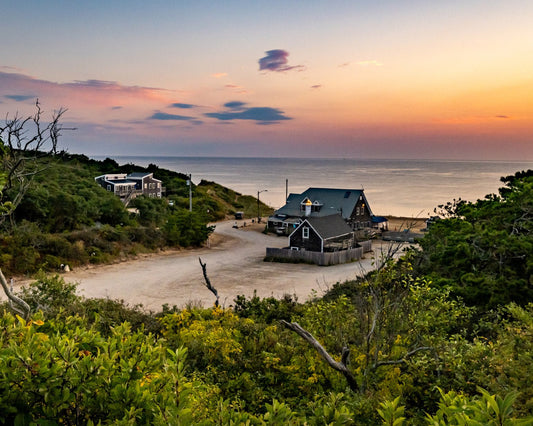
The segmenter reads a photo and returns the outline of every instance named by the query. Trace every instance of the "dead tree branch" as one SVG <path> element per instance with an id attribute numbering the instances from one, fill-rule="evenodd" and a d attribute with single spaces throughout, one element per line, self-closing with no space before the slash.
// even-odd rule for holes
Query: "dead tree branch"
<path id="1" fill-rule="evenodd" d="M 349 369 L 347 365 L 349 361 L 349 356 L 350 352 L 347 347 L 343 347 L 340 362 L 336 361 L 314 337 L 311 333 L 301 327 L 298 323 L 294 322 L 290 323 L 284 320 L 280 322 L 293 331 L 313 346 L 326 362 L 334 369 L 342 373 L 346 379 L 350 388 L 354 391 L 358 391 L 358 385 L 356 380 L 352 373 Z"/>
<path id="2" fill-rule="evenodd" d="M 281 319 L 281 323 L 307 341 L 311 346 L 315 348 L 322 358 L 327 362 L 329 366 L 343 374 L 351 390 L 355 391 L 364 392 L 366 387 L 364 382 L 359 386 L 355 377 L 348 367 L 349 357 L 350 351 L 348 347 L 343 347 L 340 362 L 336 361 L 316 339 L 314 336 L 295 322 L 290 323 Z M 377 361 L 372 365 L 371 370 L 377 370 L 379 367 L 387 365 L 395 365 L 407 362 L 407 359 L 420 351 L 435 349 L 431 347 L 418 347 L 405 354 L 402 358 L 395 360 Z"/>
<path id="3" fill-rule="evenodd" d="M 206 287 L 214 294 L 216 298 L 215 305 L 217 308 L 219 305 L 219 298 L 217 290 L 212 285 L 209 278 L 208 278 L 206 270 L 206 264 L 202 262 L 201 258 L 199 256 L 199 262 L 202 268 L 204 278 Z"/>
<path id="4" fill-rule="evenodd" d="M 37 99 L 36 104 L 36 113 L 23 119 L 16 114 L 13 118 L 6 116 L 5 124 L 0 125 L 0 157 L 4 181 L 0 190 L 2 197 L 1 201 L 3 206 L 0 216 L 0 223 L 12 215 L 27 191 L 34 176 L 44 170 L 35 163 L 39 158 L 57 154 L 57 144 L 63 128 L 59 120 L 67 110 L 62 108 L 54 112 L 50 122 L 42 123 L 43 112 Z M 8 199 L 3 198 L 7 196 L 6 191 L 10 192 Z"/>
<path id="5" fill-rule="evenodd" d="M 8 285 L 5 277 L 3 273 L 0 268 L 0 282 L 6 295 L 8 298 L 12 309 L 26 320 L 28 319 L 31 312 L 30 306 L 22 299 L 12 293 Z"/>
<path id="6" fill-rule="evenodd" d="M 434 348 L 432 347 L 419 347 L 412 350 L 406 354 L 401 358 L 397 360 L 378 361 L 373 365 L 373 369 L 376 369 L 381 366 L 386 365 L 395 365 L 403 363 L 405 363 L 409 357 L 420 351 L 424 351 L 429 350 L 427 351 L 434 350 Z"/>

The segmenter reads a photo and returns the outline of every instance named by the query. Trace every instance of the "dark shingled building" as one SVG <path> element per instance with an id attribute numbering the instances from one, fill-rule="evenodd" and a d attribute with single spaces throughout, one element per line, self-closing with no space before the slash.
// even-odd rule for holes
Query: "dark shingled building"
<path id="1" fill-rule="evenodd" d="M 289 235 L 304 219 L 309 218 L 325 217 L 336 215 L 340 216 L 352 230 L 367 228 L 372 227 L 372 219 L 373 215 L 366 198 L 363 189 L 343 189 L 321 188 L 310 188 L 300 194 L 291 193 L 288 197 L 285 205 L 276 211 L 268 220 L 268 229 L 282 235 Z"/>

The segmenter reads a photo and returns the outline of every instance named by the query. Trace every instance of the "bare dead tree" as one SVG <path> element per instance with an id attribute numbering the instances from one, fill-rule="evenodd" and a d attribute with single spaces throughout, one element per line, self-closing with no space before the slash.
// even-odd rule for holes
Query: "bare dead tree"
<path id="1" fill-rule="evenodd" d="M 201 258 L 199 256 L 199 262 L 202 268 L 204 278 L 207 289 L 211 291 L 214 295 L 216 298 L 215 302 L 215 306 L 218 307 L 219 305 L 219 298 L 218 293 L 215 287 L 213 287 L 207 274 L 206 268 L 206 264 L 202 262 Z"/>
<path id="2" fill-rule="evenodd" d="M 61 135 L 62 126 L 60 120 L 67 109 L 61 108 L 53 113 L 50 122 L 42 123 L 43 112 L 37 98 L 35 106 L 36 110 L 35 114 L 22 118 L 17 114 L 12 118 L 6 115 L 5 124 L 0 125 L 0 225 L 4 224 L 7 218 L 12 219 L 15 210 L 22 200 L 36 175 L 44 171 L 44 167 L 37 165 L 37 160 L 43 157 L 57 154 L 58 139 Z M 31 309 L 26 302 L 12 293 L 0 268 L 0 282 L 13 310 L 25 318 L 29 317 Z"/>
<path id="3" fill-rule="evenodd" d="M 28 319 L 31 312 L 31 308 L 24 300 L 13 294 L 9 287 L 5 277 L 3 273 L 0 268 L 0 283 L 2 286 L 5 293 L 9 300 L 11 308 L 18 314 L 26 320 Z"/>
<path id="4" fill-rule="evenodd" d="M 0 212 L 0 224 L 10 217 L 22 200 L 28 189 L 35 175 L 43 171 L 36 163 L 39 158 L 57 154 L 58 140 L 63 129 L 60 120 L 67 109 L 61 108 L 52 114 L 51 121 L 43 123 L 43 112 L 37 99 L 35 114 L 22 118 L 17 114 L 12 118 L 6 115 L 5 124 L 0 125 L 0 153 L 2 169 L 2 182 L 0 192 L 2 208 Z M 9 198 L 6 197 L 9 192 Z"/>
<path id="5" fill-rule="evenodd" d="M 331 367 L 335 370 L 343 374 L 347 381 L 348 385 L 352 391 L 358 391 L 362 393 L 366 390 L 366 380 L 362 380 L 359 384 L 355 376 L 348 367 L 350 351 L 346 345 L 342 349 L 340 361 L 336 361 L 312 334 L 295 322 L 290 323 L 281 319 L 281 323 L 301 337 L 311 345 L 327 363 Z M 433 350 L 434 348 L 427 346 L 420 346 L 408 352 L 398 359 L 377 361 L 369 365 L 369 369 L 366 369 L 363 373 L 364 379 L 370 370 L 374 371 L 382 366 L 389 365 L 395 365 L 405 363 L 412 356 L 421 351 Z"/>

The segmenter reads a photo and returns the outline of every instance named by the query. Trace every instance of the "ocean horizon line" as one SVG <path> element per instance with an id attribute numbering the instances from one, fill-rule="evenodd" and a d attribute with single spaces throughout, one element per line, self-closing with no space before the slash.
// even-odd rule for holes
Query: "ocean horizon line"
<path id="1" fill-rule="evenodd" d="M 314 160 L 327 160 L 350 161 L 403 161 L 438 162 L 473 163 L 530 163 L 533 168 L 533 160 L 523 159 L 517 159 L 513 160 L 507 159 L 479 159 L 427 158 L 389 158 L 385 157 L 381 158 L 377 157 L 332 157 L 326 156 L 322 157 L 318 156 L 313 157 L 269 156 L 227 156 L 205 155 L 172 155 L 136 154 L 111 154 L 107 155 L 101 154 L 96 155 L 90 155 L 89 157 L 94 159 L 117 158 L 141 158 L 168 159 L 172 158 L 187 159 L 226 159 L 267 160 L 303 160 L 307 161 Z"/>

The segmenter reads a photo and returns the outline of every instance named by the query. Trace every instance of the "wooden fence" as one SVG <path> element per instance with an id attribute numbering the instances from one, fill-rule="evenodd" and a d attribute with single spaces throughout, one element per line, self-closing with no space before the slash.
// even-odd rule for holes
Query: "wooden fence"
<path id="1" fill-rule="evenodd" d="M 371 245 L 371 241 L 363 241 L 365 242 L 359 243 L 360 247 L 332 252 L 317 252 L 301 250 L 293 250 L 286 248 L 266 248 L 266 257 L 268 260 L 279 261 L 315 263 L 320 266 L 326 266 L 340 264 L 358 260 L 362 258 L 364 253 L 372 250 Z"/>
<path id="2" fill-rule="evenodd" d="M 387 241 L 404 242 L 415 243 L 417 239 L 423 238 L 425 234 L 411 232 L 407 232 L 387 231 L 388 232 L 383 232 L 382 237 L 382 241 Z"/>

